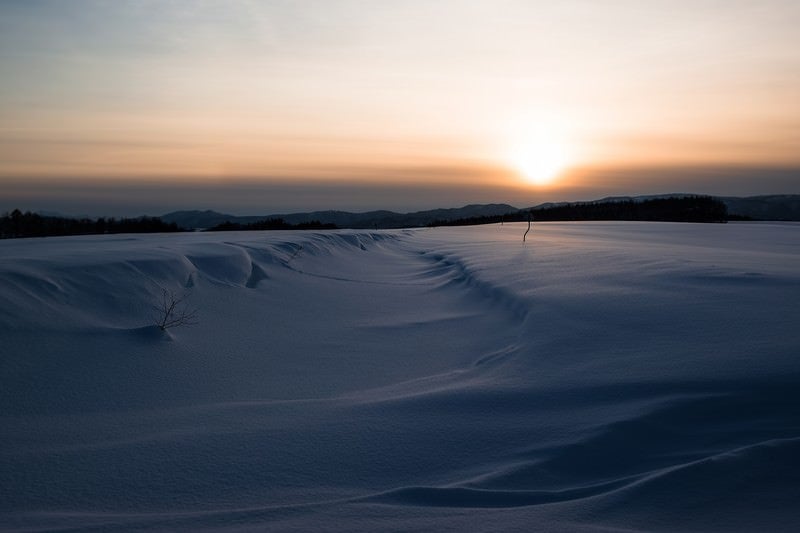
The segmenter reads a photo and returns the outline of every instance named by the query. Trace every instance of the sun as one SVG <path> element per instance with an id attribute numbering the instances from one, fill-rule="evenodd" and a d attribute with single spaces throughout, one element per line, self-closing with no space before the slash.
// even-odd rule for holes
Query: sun
<path id="1" fill-rule="evenodd" d="M 549 185 L 556 180 L 569 163 L 569 156 L 566 143 L 555 131 L 540 128 L 528 133 L 515 144 L 511 148 L 509 152 L 509 163 L 528 183 L 539 186 Z"/>
<path id="2" fill-rule="evenodd" d="M 563 177 L 567 168 L 573 166 L 577 155 L 574 149 L 575 131 L 575 121 L 569 112 L 562 109 L 533 109 L 526 111 L 518 112 L 504 123 L 502 156 L 506 166 L 514 171 L 520 181 L 538 187 L 550 186 Z"/>

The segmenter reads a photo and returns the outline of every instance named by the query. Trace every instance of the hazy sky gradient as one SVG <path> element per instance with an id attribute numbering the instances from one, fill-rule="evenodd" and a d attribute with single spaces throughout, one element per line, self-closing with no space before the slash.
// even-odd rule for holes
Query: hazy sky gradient
<path id="1" fill-rule="evenodd" d="M 7 1 L 0 1 L 0 207 L 68 208 L 93 197 L 134 210 L 155 213 L 163 207 L 205 207 L 253 212 L 264 208 L 425 208 L 435 199 L 437 205 L 497 201 L 525 205 L 547 200 L 590 199 L 597 194 L 632 194 L 679 191 L 736 195 L 800 191 L 800 5 L 797 1 L 591 1 L 537 2 L 524 0 L 360 1 Z M 550 188 L 525 186 L 507 154 L 534 129 L 543 129 L 568 147 L 570 165 Z"/>

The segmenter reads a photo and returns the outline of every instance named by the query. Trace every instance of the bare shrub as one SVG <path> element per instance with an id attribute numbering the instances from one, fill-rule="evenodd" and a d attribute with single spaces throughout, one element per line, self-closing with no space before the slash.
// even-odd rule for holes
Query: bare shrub
<path id="1" fill-rule="evenodd" d="M 163 331 L 175 327 L 193 325 L 197 324 L 197 309 L 189 307 L 186 301 L 189 293 L 178 294 L 165 288 L 161 287 L 160 299 L 157 305 L 153 305 L 154 312 L 153 319 L 155 324 Z"/>

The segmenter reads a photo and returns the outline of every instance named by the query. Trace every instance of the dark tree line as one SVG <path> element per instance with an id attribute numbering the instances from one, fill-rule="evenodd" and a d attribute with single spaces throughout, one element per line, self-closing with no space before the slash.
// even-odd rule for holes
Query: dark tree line
<path id="1" fill-rule="evenodd" d="M 688 196 L 686 197 L 662 198 L 639 201 L 632 200 L 597 202 L 582 202 L 514 212 L 503 215 L 476 217 L 448 221 L 444 220 L 435 221 L 428 226 L 454 226 L 526 221 L 530 211 L 535 221 L 597 221 L 608 220 L 641 221 L 698 222 L 725 223 L 728 219 L 727 207 L 722 201 L 706 196 Z"/>
<path id="2" fill-rule="evenodd" d="M 246 231 L 269 230 L 326 230 L 339 229 L 334 223 L 322 223 L 317 220 L 295 224 L 286 223 L 282 218 L 273 218 L 244 224 L 227 221 L 211 228 L 206 229 L 205 231 Z"/>
<path id="3" fill-rule="evenodd" d="M 44 216 L 29 211 L 23 213 L 19 209 L 15 210 L 0 217 L 0 238 L 11 238 L 57 236 L 125 233 L 147 233 L 184 231 L 174 223 L 167 223 L 156 217 L 122 218 L 97 218 L 97 219 Z"/>
<path id="4" fill-rule="evenodd" d="M 527 215 L 521 214 L 521 212 L 513 212 L 503 215 L 498 215 L 471 217 L 448 220 L 437 219 L 427 224 L 428 227 L 447 226 L 460 226 L 477 225 L 492 224 L 506 222 L 518 222 L 527 220 Z"/>
<path id="5" fill-rule="evenodd" d="M 541 210 L 534 210 L 534 217 L 538 220 L 548 221 L 581 220 L 616 220 L 649 221 L 700 222 L 725 222 L 727 218 L 727 207 L 722 201 L 706 196 L 689 196 L 685 197 L 651 199 L 637 202 L 633 200 L 596 203 L 581 203 L 556 206 Z"/>

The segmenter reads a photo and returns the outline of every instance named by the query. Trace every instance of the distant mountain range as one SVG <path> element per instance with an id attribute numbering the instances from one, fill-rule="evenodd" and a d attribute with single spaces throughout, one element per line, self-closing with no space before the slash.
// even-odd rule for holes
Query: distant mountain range
<path id="1" fill-rule="evenodd" d="M 769 195 L 738 198 L 740 197 L 719 197 L 727 206 L 729 214 L 747 217 L 757 220 L 773 220 L 800 221 L 800 195 Z"/>
<path id="2" fill-rule="evenodd" d="M 266 219 L 281 219 L 290 224 L 308 223 L 313 221 L 335 224 L 339 227 L 356 229 L 375 228 L 381 229 L 425 226 L 435 221 L 445 221 L 490 216 L 498 216 L 517 212 L 522 209 L 506 204 L 472 204 L 460 208 L 438 209 L 406 213 L 399 213 L 383 210 L 360 213 L 332 210 L 301 213 L 240 216 L 221 213 L 209 210 L 203 211 L 196 210 L 171 212 L 159 217 L 168 224 L 174 222 L 181 227 L 191 229 L 205 229 L 227 222 L 246 224 Z M 800 221 L 800 195 L 767 195 L 747 197 L 714 197 L 726 203 L 729 215 L 750 218 L 754 220 L 775 220 Z M 641 201 L 658 198 L 692 196 L 689 194 L 673 193 L 669 194 L 628 197 L 629 196 L 609 197 L 586 203 L 620 201 Z M 566 204 L 570 202 L 540 204 L 523 210 L 547 208 Z"/>
<path id="3" fill-rule="evenodd" d="M 333 210 L 286 214 L 275 214 L 256 216 L 239 216 L 220 213 L 213 211 L 177 211 L 160 216 L 162 220 L 169 223 L 174 222 L 184 228 L 206 229 L 227 222 L 246 224 L 266 219 L 281 219 L 290 224 L 298 224 L 316 221 L 323 223 L 332 223 L 341 228 L 353 228 L 357 229 L 374 228 L 382 229 L 424 226 L 436 220 L 452 220 L 464 218 L 501 215 L 519 211 L 519 209 L 507 204 L 483 204 L 481 205 L 468 205 L 460 208 L 428 210 L 403 214 L 384 210 L 355 213 Z"/>

